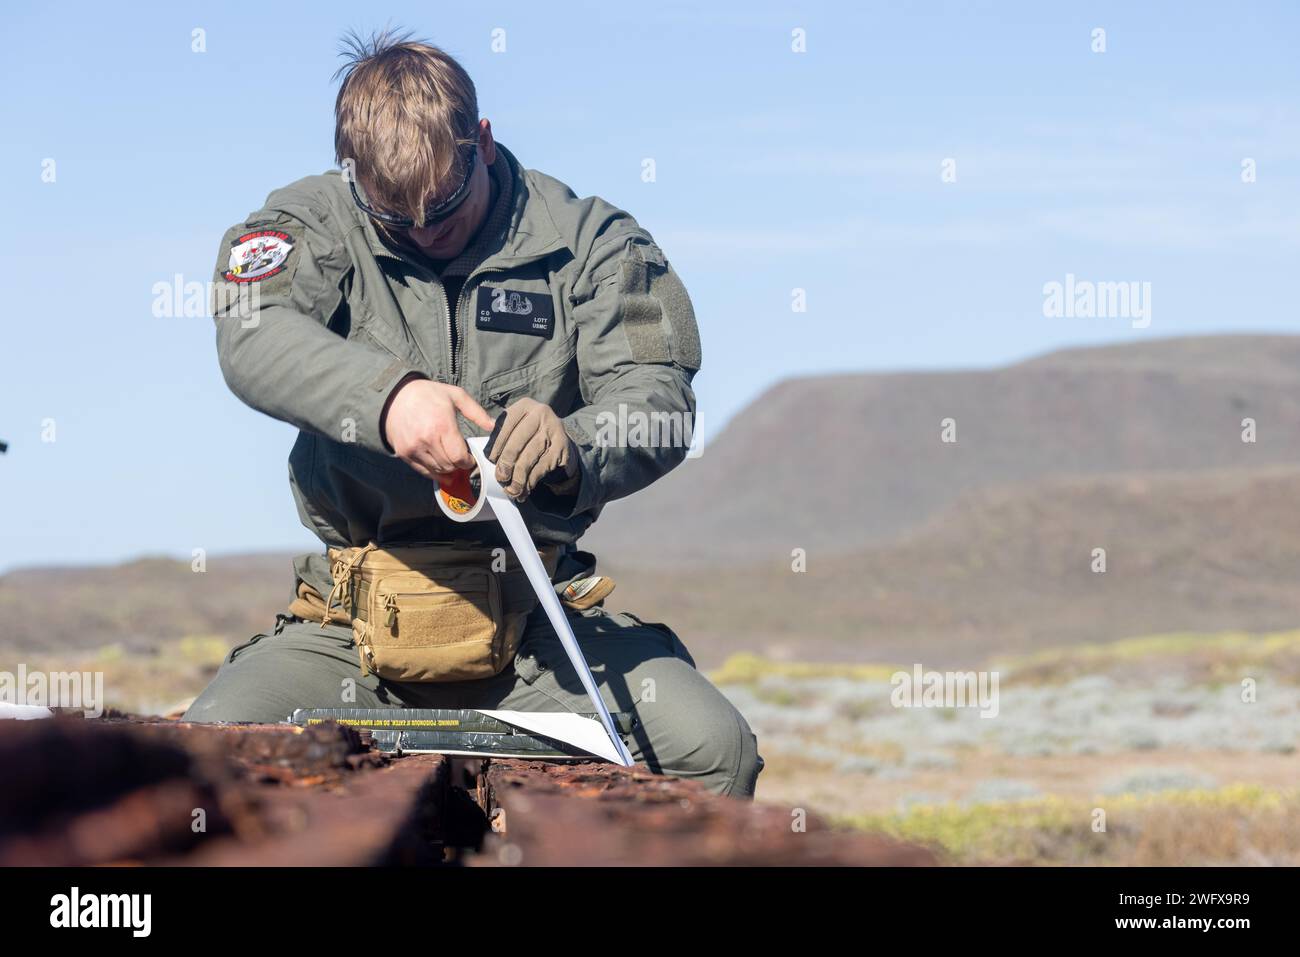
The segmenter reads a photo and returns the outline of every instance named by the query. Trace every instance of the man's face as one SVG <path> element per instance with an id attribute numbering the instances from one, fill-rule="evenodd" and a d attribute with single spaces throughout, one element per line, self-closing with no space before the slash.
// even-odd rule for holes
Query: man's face
<path id="1" fill-rule="evenodd" d="M 467 193 L 451 216 L 435 225 L 403 228 L 388 226 L 388 230 L 400 241 L 405 241 L 430 259 L 450 259 L 460 255 L 481 227 L 489 212 L 492 200 L 493 184 L 490 169 L 497 158 L 489 120 L 483 119 L 479 122 L 477 151 Z M 364 174 L 358 171 L 357 182 L 367 194 L 373 193 Z M 459 191 L 460 182 L 446 187 L 448 191 Z M 443 195 L 428 197 L 431 205 Z"/>
<path id="2" fill-rule="evenodd" d="M 491 196 L 491 175 L 488 168 L 490 162 L 485 159 L 481 140 L 477 160 L 471 177 L 469 194 L 452 216 L 437 225 L 409 228 L 404 231 L 410 242 L 428 258 L 438 260 L 450 259 L 460 255 L 481 226 L 488 214 Z"/>

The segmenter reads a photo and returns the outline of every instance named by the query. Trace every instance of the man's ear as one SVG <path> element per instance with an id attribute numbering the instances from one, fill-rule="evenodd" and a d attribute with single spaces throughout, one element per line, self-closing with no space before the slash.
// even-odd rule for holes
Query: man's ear
<path id="1" fill-rule="evenodd" d="M 495 143 L 489 119 L 482 118 L 479 125 L 479 144 L 486 166 L 492 166 L 496 160 Z"/>

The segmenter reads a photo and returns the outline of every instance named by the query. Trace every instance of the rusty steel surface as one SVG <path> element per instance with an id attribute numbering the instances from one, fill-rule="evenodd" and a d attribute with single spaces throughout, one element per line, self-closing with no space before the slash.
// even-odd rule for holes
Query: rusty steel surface
<path id="1" fill-rule="evenodd" d="M 493 761 L 479 777 L 480 802 L 487 812 L 492 830 L 471 864 L 561 866 L 586 865 L 924 865 L 936 863 L 930 852 L 870 835 L 833 830 L 815 815 L 712 794 L 693 782 L 651 774 L 644 768 L 624 768 L 602 763 L 567 765 L 525 760 Z"/>
<path id="2" fill-rule="evenodd" d="M 391 757 L 374 749 L 367 734 L 341 725 L 206 725 L 118 717 L 96 720 L 63 718 L 0 722 L 0 767 L 11 771 L 0 791 L 0 865 L 474 865 L 914 865 L 935 863 L 928 851 L 865 834 L 832 830 L 812 813 L 797 824 L 792 809 L 714 795 L 692 782 L 595 761 L 576 763 L 415 755 Z"/>
<path id="3" fill-rule="evenodd" d="M 396 763 L 370 748 L 356 730 L 332 724 L 303 728 L 275 725 L 193 725 L 162 721 L 54 720 L 0 723 L 0 767 L 23 768 L 19 786 L 0 788 L 0 865 L 60 865 L 134 863 L 181 864 L 431 864 L 443 861 L 437 816 L 442 807 L 446 761 L 439 756 L 414 756 Z"/>

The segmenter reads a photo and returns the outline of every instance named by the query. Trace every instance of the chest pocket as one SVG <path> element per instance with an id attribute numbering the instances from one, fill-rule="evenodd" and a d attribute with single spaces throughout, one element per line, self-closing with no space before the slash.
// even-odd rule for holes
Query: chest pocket
<path id="1" fill-rule="evenodd" d="M 536 268 L 507 276 L 488 276 L 465 295 L 464 306 L 470 312 L 464 325 L 469 338 L 479 385 L 477 398 L 491 413 L 523 395 L 552 404 L 561 414 L 574 397 L 568 391 L 577 384 L 576 355 L 576 336 L 541 263 Z"/>
<path id="2" fill-rule="evenodd" d="M 578 399 L 577 336 L 570 336 L 553 349 L 546 350 L 541 358 L 512 369 L 507 369 L 485 377 L 482 381 L 477 398 L 489 413 L 494 415 L 505 408 L 516 399 L 526 396 L 549 405 L 561 415 L 566 415 L 574 408 Z"/>

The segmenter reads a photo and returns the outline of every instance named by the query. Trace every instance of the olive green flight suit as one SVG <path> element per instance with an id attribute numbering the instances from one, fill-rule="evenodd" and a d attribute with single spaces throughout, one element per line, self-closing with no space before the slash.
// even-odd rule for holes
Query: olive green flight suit
<path id="1" fill-rule="evenodd" d="M 454 524 L 434 506 L 432 484 L 396 457 L 379 436 L 383 406 L 396 385 L 411 374 L 462 387 L 494 417 L 524 395 L 552 406 L 579 450 L 579 484 L 565 495 L 540 485 L 519 508 L 535 542 L 564 548 L 555 587 L 595 571 L 595 559 L 575 545 L 607 502 L 641 490 L 684 460 L 696 404 L 691 382 L 702 358 L 689 295 L 652 237 L 625 212 L 522 165 L 497 143 L 497 199 L 469 249 L 441 273 L 465 277 L 454 311 L 432 266 L 385 240 L 353 201 L 348 182 L 339 171 L 306 178 L 272 193 L 263 207 L 226 232 L 219 249 L 213 299 L 219 361 L 228 386 L 249 406 L 300 428 L 289 459 L 290 482 L 301 519 L 328 546 L 432 543 L 509 546 L 497 522 Z M 197 721 L 280 721 L 297 707 L 441 707 L 587 711 L 592 707 L 540 607 L 529 620 L 514 664 L 493 679 L 452 683 L 396 683 L 360 674 L 350 629 L 280 616 L 273 631 L 236 648 L 185 717 Z M 670 628 L 598 607 L 568 615 L 608 707 L 637 712 L 641 727 L 626 742 L 634 757 L 656 771 L 696 779 L 719 793 L 751 798 L 763 762 L 745 718 L 696 670 L 689 652 Z M 657 443 L 609 440 L 611 427 L 637 418 L 656 423 Z M 323 555 L 298 558 L 295 573 L 325 596 L 331 585 Z M 463 434 L 482 434 L 462 418 Z"/>

